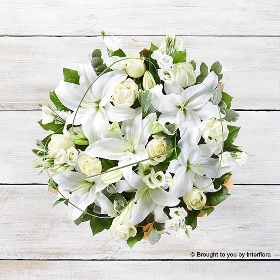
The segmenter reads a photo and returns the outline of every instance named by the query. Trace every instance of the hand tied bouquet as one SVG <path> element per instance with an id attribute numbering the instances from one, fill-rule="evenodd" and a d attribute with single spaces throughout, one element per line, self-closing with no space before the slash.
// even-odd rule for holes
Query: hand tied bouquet
<path id="1" fill-rule="evenodd" d="M 149 238 L 151 244 L 157 243 L 162 234 L 175 232 L 178 237 L 188 236 L 197 224 L 197 217 L 203 214 L 209 215 L 219 203 L 229 196 L 225 183 L 231 175 L 231 171 L 236 162 L 242 165 L 246 160 L 246 153 L 242 147 L 233 144 L 240 128 L 229 124 L 237 120 L 238 114 L 231 107 L 232 97 L 222 90 L 222 65 L 217 61 L 209 68 L 202 62 L 198 71 L 194 60 L 188 62 L 183 43 L 179 38 L 168 35 L 158 48 L 153 42 L 149 49 L 143 49 L 140 53 L 126 54 L 122 49 L 121 39 L 103 35 L 104 42 L 107 48 L 107 53 L 102 53 L 100 49 L 95 49 L 91 56 L 91 63 L 79 65 L 78 70 L 63 69 L 64 79 L 50 95 L 53 105 L 41 104 L 43 118 L 38 122 L 43 129 L 52 133 L 37 143 L 37 149 L 32 150 L 38 157 L 34 162 L 34 167 L 46 170 L 50 177 L 48 185 L 58 193 L 56 204 L 64 202 L 67 207 L 69 219 L 78 224 L 88 221 L 94 235 L 108 228 L 117 240 L 125 240 L 130 247 L 145 237 Z"/>

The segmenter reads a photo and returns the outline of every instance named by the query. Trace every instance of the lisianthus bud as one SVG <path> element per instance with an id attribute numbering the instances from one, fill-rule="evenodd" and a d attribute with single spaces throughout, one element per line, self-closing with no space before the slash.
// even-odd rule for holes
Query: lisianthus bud
<path id="1" fill-rule="evenodd" d="M 77 134 L 73 139 L 73 142 L 78 145 L 85 146 L 83 145 L 88 145 L 89 143 L 89 142 L 85 135 L 83 134 L 85 133 L 81 133 Z"/>
<path id="2" fill-rule="evenodd" d="M 143 86 L 144 90 L 149 90 L 149 89 L 154 87 L 156 84 L 156 83 L 153 76 L 152 75 L 149 71 L 146 71 L 143 77 Z"/>
<path id="3" fill-rule="evenodd" d="M 206 203 L 206 196 L 203 191 L 197 188 L 193 188 L 187 195 L 183 197 L 183 200 L 187 206 L 188 209 L 190 210 L 195 209 L 193 210 L 198 210 L 203 209 Z"/>
<path id="4" fill-rule="evenodd" d="M 105 184 L 110 184 L 114 183 L 118 181 L 122 178 L 123 175 L 121 169 L 118 169 L 110 171 L 110 169 L 101 177 L 101 181 Z"/>
<path id="5" fill-rule="evenodd" d="M 46 124 L 50 123 L 54 121 L 54 116 L 52 110 L 47 106 L 43 106 L 41 107 L 42 111 L 42 124 Z"/>
<path id="6" fill-rule="evenodd" d="M 122 40 L 114 36 L 105 36 L 104 38 L 104 42 L 107 48 L 111 51 L 117 51 L 117 50 L 122 48 Z"/>
<path id="7" fill-rule="evenodd" d="M 138 54 L 131 54 L 127 56 L 128 58 L 126 61 L 126 65 L 125 69 L 128 75 L 133 78 L 138 78 L 144 75 L 146 68 L 144 61 L 144 59 L 140 58 L 140 55 Z"/>

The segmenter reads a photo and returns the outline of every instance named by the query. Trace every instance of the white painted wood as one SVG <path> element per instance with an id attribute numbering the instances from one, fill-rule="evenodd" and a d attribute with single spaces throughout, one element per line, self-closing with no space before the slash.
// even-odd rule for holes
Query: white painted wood
<path id="1" fill-rule="evenodd" d="M 0 110 L 34 109 L 38 108 L 37 103 L 47 100 L 49 91 L 57 86 L 62 77 L 62 68 L 67 67 L 77 69 L 79 63 L 89 63 L 88 56 L 95 48 L 105 48 L 101 38 L 0 38 L 0 72 L 2 73 L 0 87 Z M 199 65 L 203 61 L 210 65 L 218 59 L 224 66 L 224 81 L 226 85 L 225 89 L 234 96 L 233 107 L 244 109 L 280 109 L 280 89 L 279 85 L 280 73 L 280 38 L 250 38 L 182 37 L 188 50 L 188 60 L 195 59 Z M 151 41 L 158 44 L 165 39 L 161 37 L 122 37 L 124 42 L 124 48 L 128 53 L 138 51 L 150 46 Z"/>
<path id="2" fill-rule="evenodd" d="M 278 0 L 261 1 L 255 0 L 244 1 L 240 0 L 214 1 L 210 3 L 202 0 L 192 1 L 172 0 L 155 0 L 151 1 L 147 0 L 137 1 L 122 0 L 116 1 L 109 0 L 97 1 L 85 0 L 81 2 L 72 0 L 67 1 L 43 0 L 24 0 L 18 1 L 12 0 L 0 0 L 0 16 L 1 20 L 0 35 L 32 35 L 36 34 L 53 35 L 93 35 L 100 34 L 100 30 L 104 29 L 110 33 L 126 35 L 153 35 L 171 33 L 190 35 L 280 35 L 279 17 L 280 7 Z"/>
<path id="3" fill-rule="evenodd" d="M 147 262 L 131 261 L 124 262 L 116 261 L 109 262 L 105 261 L 46 261 L 42 262 L 34 261 L 0 261 L 0 267 L 2 275 L 2 279 L 8 280 L 12 279 L 23 280 L 48 280 L 61 279 L 82 280 L 102 279 L 106 280 L 127 279 L 139 280 L 148 279 L 174 280 L 181 279 L 189 279 L 212 280 L 221 279 L 234 280 L 238 279 L 255 280 L 271 279 L 274 280 L 279 279 L 280 267 L 278 262 L 205 262 L 167 261 L 163 262 L 151 261 Z"/>
<path id="4" fill-rule="evenodd" d="M 276 213 L 280 206 L 280 197 L 276 195 L 279 191 L 279 186 L 235 186 L 230 197 L 220 205 L 216 207 L 215 211 L 208 217 L 199 218 L 197 229 L 191 233 L 191 239 L 178 239 L 173 236 L 165 235 L 159 243 L 153 246 L 146 241 L 142 241 L 134 246 L 132 250 L 122 242 L 117 242 L 107 231 L 92 237 L 89 225 L 85 223 L 77 226 L 66 217 L 63 213 L 66 208 L 64 204 L 58 205 L 51 209 L 57 195 L 48 192 L 46 186 L 11 186 L 0 186 L 0 228 L 1 232 L 0 247 L 0 259 L 130 259 L 200 259 L 197 252 L 208 253 L 234 253 L 261 252 L 265 254 L 270 253 L 272 257 L 254 258 L 258 259 L 280 259 L 279 231 L 280 223 L 280 216 Z M 214 260 L 222 257 L 213 256 Z M 196 253 L 193 258 L 191 252 Z M 231 258 L 237 259 L 238 255 Z M 206 255 L 205 259 L 210 259 Z"/>
<path id="5" fill-rule="evenodd" d="M 247 163 L 241 167 L 237 167 L 234 171 L 234 182 L 238 184 L 280 184 L 279 160 L 277 155 L 280 149 L 280 144 L 278 140 L 280 136 L 280 112 L 240 112 L 240 120 L 237 125 L 241 125 L 241 130 L 239 136 L 236 141 L 237 145 L 245 146 L 249 154 L 249 159 Z M 38 176 L 39 170 L 31 167 L 32 160 L 36 158 L 31 151 L 32 148 L 36 148 L 35 143 L 35 139 L 42 139 L 47 135 L 36 122 L 41 118 L 40 112 L 24 111 L 25 112 L 13 111 L 0 111 L 0 125 L 1 129 L 4 133 L 0 140 L 1 153 L 0 164 L 0 182 L 11 184 L 47 183 L 47 176 Z"/>

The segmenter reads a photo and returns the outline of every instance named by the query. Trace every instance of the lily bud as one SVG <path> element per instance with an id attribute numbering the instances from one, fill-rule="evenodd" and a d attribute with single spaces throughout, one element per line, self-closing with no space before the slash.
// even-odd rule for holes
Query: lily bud
<path id="1" fill-rule="evenodd" d="M 149 89 L 154 87 L 156 84 L 156 83 L 153 76 L 152 75 L 149 71 L 145 71 L 143 78 L 143 86 L 144 90 L 149 90 Z"/>
<path id="2" fill-rule="evenodd" d="M 78 145 L 85 146 L 85 145 L 89 145 L 89 141 L 88 140 L 84 134 L 85 133 L 80 133 L 73 138 L 73 142 Z"/>
<path id="3" fill-rule="evenodd" d="M 121 170 L 120 169 L 116 169 L 106 173 L 101 177 L 101 181 L 105 184 L 110 184 L 114 183 L 118 181 L 122 178 L 123 175 Z M 109 168 L 108 172 L 110 170 Z"/>

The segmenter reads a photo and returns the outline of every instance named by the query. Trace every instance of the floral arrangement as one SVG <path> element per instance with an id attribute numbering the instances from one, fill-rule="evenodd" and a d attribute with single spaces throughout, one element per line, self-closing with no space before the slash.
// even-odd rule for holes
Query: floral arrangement
<path id="1" fill-rule="evenodd" d="M 232 97 L 223 90 L 223 84 L 219 82 L 223 77 L 221 63 L 215 62 L 210 68 L 203 62 L 197 71 L 195 60 L 189 61 L 181 39 L 168 35 L 159 47 L 154 44 L 138 53 L 126 54 L 122 49 L 121 39 L 106 36 L 102 33 L 107 52 L 102 54 L 101 49 L 95 49 L 91 56 L 91 63 L 79 65 L 78 70 L 63 69 L 64 78 L 55 90 L 50 92 L 50 99 L 53 104 L 40 104 L 42 111 L 42 119 L 38 122 L 42 128 L 52 133 L 41 141 L 37 140 L 37 148 L 32 151 L 38 156 L 33 166 L 47 171 L 50 178 L 47 185 L 59 195 L 54 205 L 63 202 L 67 207 L 68 215 L 77 225 L 88 221 L 94 235 L 106 229 L 118 240 L 125 240 L 130 247 L 143 238 L 149 239 L 151 244 L 155 244 L 163 234 L 175 233 L 179 237 L 187 236 L 197 225 L 197 216 L 210 214 L 219 203 L 226 199 L 229 195 L 225 182 L 230 176 L 235 163 L 243 164 L 246 160 L 247 155 L 243 148 L 234 144 L 240 128 L 231 124 L 237 120 L 238 114 L 231 107 Z"/>

